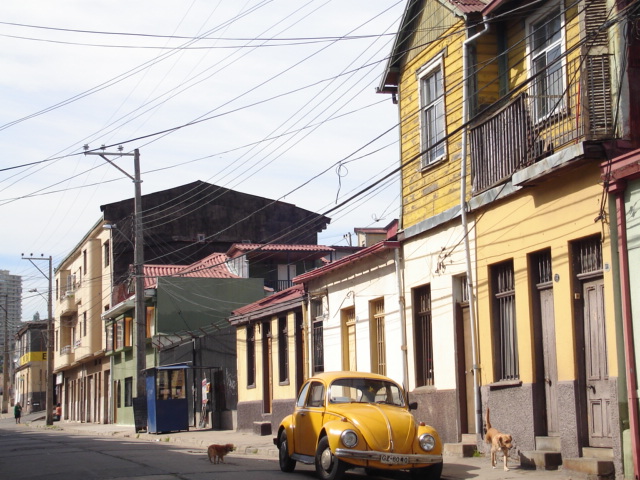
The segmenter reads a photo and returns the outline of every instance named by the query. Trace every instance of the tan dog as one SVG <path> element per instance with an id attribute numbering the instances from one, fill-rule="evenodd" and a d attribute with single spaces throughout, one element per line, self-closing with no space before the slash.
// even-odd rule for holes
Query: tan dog
<path id="1" fill-rule="evenodd" d="M 222 445 L 218 444 L 213 444 L 209 446 L 207 451 L 209 460 L 212 463 L 216 464 L 220 463 L 224 463 L 224 456 L 230 452 L 235 450 L 234 444 L 226 444 Z M 213 462 L 211 461 L 213 457 Z"/>
<path id="2" fill-rule="evenodd" d="M 509 452 L 512 447 L 512 436 L 509 434 L 502 433 L 491 426 L 490 419 L 489 408 L 487 408 L 486 415 L 486 427 L 487 429 L 485 437 L 485 442 L 492 445 L 490 453 L 491 457 L 491 464 L 493 468 L 496 468 L 497 461 L 496 458 L 498 451 L 502 451 L 504 458 L 504 471 L 510 471 L 507 465 Z"/>

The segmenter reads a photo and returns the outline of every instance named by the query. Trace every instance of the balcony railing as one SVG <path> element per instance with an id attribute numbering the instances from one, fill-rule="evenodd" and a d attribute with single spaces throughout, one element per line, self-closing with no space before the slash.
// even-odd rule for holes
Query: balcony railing
<path id="1" fill-rule="evenodd" d="M 526 89 L 514 92 L 508 104 L 486 117 L 481 118 L 470 130 L 470 145 L 473 191 L 477 193 L 504 182 L 515 172 L 536 162 L 571 144 L 589 140 L 604 140 L 613 136 L 613 113 L 611 99 L 611 85 L 609 71 L 610 55 L 589 55 L 579 57 L 565 64 L 561 73 L 533 79 Z"/>

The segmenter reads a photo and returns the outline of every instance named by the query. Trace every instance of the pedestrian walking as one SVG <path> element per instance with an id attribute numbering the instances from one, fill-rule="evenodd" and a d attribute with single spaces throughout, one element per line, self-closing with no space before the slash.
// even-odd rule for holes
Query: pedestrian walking
<path id="1" fill-rule="evenodd" d="M 14 415 L 16 424 L 19 424 L 21 419 L 22 406 L 21 406 L 20 402 L 17 402 L 14 407 Z"/>

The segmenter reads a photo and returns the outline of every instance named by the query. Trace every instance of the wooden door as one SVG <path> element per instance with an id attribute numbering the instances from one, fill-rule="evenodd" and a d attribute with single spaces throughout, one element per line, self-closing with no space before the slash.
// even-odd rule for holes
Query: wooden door
<path id="1" fill-rule="evenodd" d="M 357 371 L 356 358 L 356 323 L 355 308 L 344 309 L 342 313 L 343 317 L 343 334 L 342 338 L 343 342 L 342 348 L 343 358 L 343 370 L 352 371 Z"/>
<path id="2" fill-rule="evenodd" d="M 593 280 L 583 283 L 584 313 L 585 365 L 588 431 L 589 445 L 593 447 L 612 447 L 612 437 L 610 419 L 610 401 L 608 375 L 607 343 L 604 310 L 604 285 L 603 278 Z"/>
<path id="3" fill-rule="evenodd" d="M 557 381 L 558 377 L 555 326 L 554 303 L 553 289 L 548 287 L 539 289 L 540 312 L 541 317 L 542 335 L 543 358 L 545 391 L 547 435 L 559 434 L 557 390 Z"/>
<path id="4" fill-rule="evenodd" d="M 476 433 L 475 418 L 475 401 L 472 345 L 472 341 L 470 319 L 468 304 L 459 304 L 456 313 L 456 334 L 457 338 L 456 342 L 458 369 L 458 389 L 460 416 L 461 433 Z"/>
<path id="5" fill-rule="evenodd" d="M 263 413 L 271 413 L 272 397 L 273 393 L 272 370 L 272 345 L 271 326 L 269 322 L 264 322 L 262 325 L 262 355 L 263 405 Z"/>

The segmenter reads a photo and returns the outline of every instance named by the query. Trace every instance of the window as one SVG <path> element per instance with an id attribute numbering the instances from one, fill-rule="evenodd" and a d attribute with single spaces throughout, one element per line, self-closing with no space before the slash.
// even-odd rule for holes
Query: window
<path id="1" fill-rule="evenodd" d="M 424 168 L 443 158 L 446 153 L 446 147 L 444 139 L 446 134 L 445 125 L 444 91 L 441 59 L 439 58 L 419 72 L 419 82 L 421 111 L 420 115 L 421 131 L 421 146 L 423 154 L 421 166 Z"/>
<path id="2" fill-rule="evenodd" d="M 323 333 L 323 326 L 324 318 L 322 298 L 318 298 L 311 301 L 312 316 L 313 320 L 312 333 L 313 355 L 313 369 L 314 373 L 323 372 L 324 370 L 324 356 Z"/>
<path id="3" fill-rule="evenodd" d="M 530 35 L 531 75 L 534 79 L 533 85 L 534 113 L 536 120 L 541 120 L 561 110 L 564 106 L 563 93 L 565 88 L 563 79 L 562 56 L 562 18 L 560 8 L 556 6 L 542 17 L 534 21 L 529 25 Z"/>
<path id="4" fill-rule="evenodd" d="M 342 356 L 343 370 L 356 371 L 357 369 L 356 342 L 356 315 L 354 306 L 342 310 L 341 314 L 342 320 Z"/>
<path id="5" fill-rule="evenodd" d="M 124 405 L 125 407 L 129 407 L 133 405 L 133 377 L 127 377 L 126 379 L 125 377 Z"/>
<path id="6" fill-rule="evenodd" d="M 255 386 L 256 369 L 255 346 L 255 325 L 248 325 L 246 331 L 247 353 L 247 386 Z"/>
<path id="7" fill-rule="evenodd" d="M 87 313 L 85 312 L 83 312 L 83 326 L 82 324 L 83 332 L 83 336 L 86 336 L 87 334 Z"/>
<path id="8" fill-rule="evenodd" d="M 519 367 L 515 309 L 515 287 L 513 261 L 508 261 L 492 267 L 491 273 L 493 304 L 493 337 L 495 366 L 495 375 L 499 381 L 519 379 Z"/>
<path id="9" fill-rule="evenodd" d="M 133 331 L 133 327 L 132 329 L 133 321 L 133 317 L 124 317 L 124 329 L 123 340 L 124 342 L 122 346 L 127 347 L 132 347 Z"/>
<path id="10" fill-rule="evenodd" d="M 386 358 L 385 335 L 385 326 L 384 299 L 378 299 L 370 303 L 371 317 L 371 365 L 373 373 L 377 373 L 382 375 L 386 375 Z"/>
<path id="11" fill-rule="evenodd" d="M 414 324 L 416 376 L 416 386 L 434 385 L 434 371 L 432 325 L 431 304 L 430 285 L 414 289 L 413 296 Z"/>
<path id="12" fill-rule="evenodd" d="M 152 337 L 155 333 L 154 323 L 155 313 L 155 306 L 146 306 L 146 337 L 148 338 Z"/>
<path id="13" fill-rule="evenodd" d="M 288 340 L 287 317 L 283 316 L 278 318 L 278 347 L 279 369 L 279 382 L 282 383 L 288 382 L 289 378 L 289 366 L 288 359 L 289 355 L 288 348 Z"/>
<path id="14" fill-rule="evenodd" d="M 116 384 L 116 394 L 117 408 L 121 408 L 122 404 L 122 394 L 121 381 L 117 379 Z"/>
<path id="15" fill-rule="evenodd" d="M 86 273 L 88 269 L 87 266 L 88 265 L 87 260 L 87 249 L 83 250 L 83 271 Z"/>
<path id="16" fill-rule="evenodd" d="M 104 267 L 108 267 L 110 264 L 110 243 L 111 242 L 107 241 L 104 244 L 103 249 Z"/>
<path id="17" fill-rule="evenodd" d="M 106 328 L 106 351 L 113 351 L 114 349 L 114 336 L 113 332 L 114 328 L 113 323 L 107 323 Z"/>
<path id="18" fill-rule="evenodd" d="M 318 382 L 312 382 L 308 399 L 307 407 L 322 407 L 324 404 L 324 385 Z"/>

